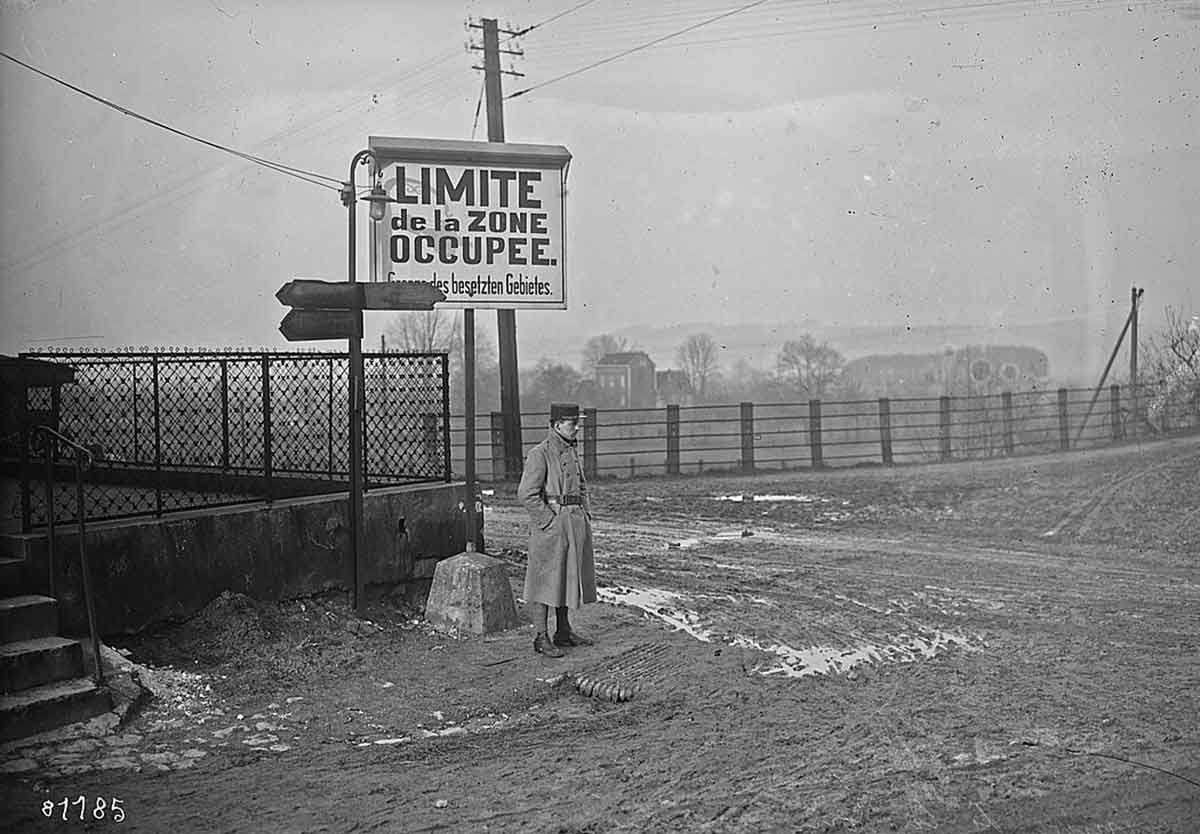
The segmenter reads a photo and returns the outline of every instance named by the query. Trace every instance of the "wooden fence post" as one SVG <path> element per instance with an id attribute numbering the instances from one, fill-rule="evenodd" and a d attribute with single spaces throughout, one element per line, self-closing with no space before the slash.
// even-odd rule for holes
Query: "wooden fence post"
<path id="1" fill-rule="evenodd" d="M 1120 401 L 1120 384 L 1114 384 L 1110 386 L 1110 413 L 1111 433 L 1113 441 L 1118 441 L 1122 439 L 1124 434 L 1121 420 Z"/>
<path id="2" fill-rule="evenodd" d="M 821 432 L 821 403 L 819 399 L 810 399 L 808 406 L 810 455 L 812 469 L 824 468 Z"/>
<path id="3" fill-rule="evenodd" d="M 1169 433 L 1171 429 L 1170 416 L 1170 392 L 1166 379 L 1160 381 L 1162 407 L 1161 416 L 1161 433 L 1165 434 Z"/>
<path id="4" fill-rule="evenodd" d="M 951 398 L 943 395 L 940 399 L 940 457 L 943 462 L 951 459 L 952 455 L 951 430 Z"/>
<path id="5" fill-rule="evenodd" d="M 741 402 L 740 408 L 741 456 L 741 468 L 743 473 L 753 473 L 755 469 L 754 426 L 754 419 L 753 412 L 754 406 L 752 402 Z"/>
<path id="6" fill-rule="evenodd" d="M 1068 390 L 1065 388 L 1058 388 L 1058 413 L 1059 423 L 1060 445 L 1061 450 L 1069 450 L 1070 446 L 1068 410 Z"/>
<path id="7" fill-rule="evenodd" d="M 505 444 L 504 420 L 505 416 L 504 412 L 491 410 L 490 415 L 491 453 L 492 481 L 507 481 L 507 462 Z"/>
<path id="8" fill-rule="evenodd" d="M 893 465 L 892 433 L 891 420 L 890 401 L 886 396 L 878 399 L 879 413 L 879 424 L 882 461 L 884 465 Z"/>
<path id="9" fill-rule="evenodd" d="M 668 475 L 680 475 L 680 407 L 676 404 L 668 404 L 666 408 L 666 469 Z"/>
<path id="10" fill-rule="evenodd" d="M 583 458 L 585 478 L 592 480 L 596 479 L 598 475 L 597 450 L 598 429 L 596 408 L 585 408 L 584 412 L 583 439 Z"/>
<path id="11" fill-rule="evenodd" d="M 1004 447 L 1006 455 L 1013 456 L 1015 452 L 1015 438 L 1014 423 L 1013 398 L 1011 391 L 1003 391 L 1002 396 L 1003 428 Z"/>

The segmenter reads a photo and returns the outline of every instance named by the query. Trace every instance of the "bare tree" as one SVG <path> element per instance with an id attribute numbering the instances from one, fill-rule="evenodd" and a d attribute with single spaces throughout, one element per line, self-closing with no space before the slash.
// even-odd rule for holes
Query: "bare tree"
<path id="1" fill-rule="evenodd" d="M 804 396 L 819 398 L 828 392 L 841 375 L 844 359 L 840 353 L 827 343 L 818 343 L 811 335 L 805 334 L 798 339 L 785 342 L 778 355 L 776 373 L 780 383 L 793 393 Z"/>
<path id="2" fill-rule="evenodd" d="M 389 348 L 404 352 L 447 352 L 449 359 L 452 408 L 457 414 L 462 411 L 464 399 L 465 378 L 461 316 L 450 310 L 399 312 L 385 330 L 385 343 Z M 498 362 L 495 344 L 486 331 L 476 328 L 475 373 L 476 410 L 480 413 L 496 408 L 499 401 Z"/>
<path id="3" fill-rule="evenodd" d="M 718 373 L 718 346 L 708 333 L 690 335 L 677 349 L 676 358 L 687 377 L 699 402 L 706 401 L 710 386 Z"/>
<path id="4" fill-rule="evenodd" d="M 595 367 L 604 356 L 611 353 L 623 352 L 629 349 L 627 339 L 615 337 L 611 334 L 605 333 L 590 338 L 586 343 L 582 352 L 581 371 L 584 377 L 590 377 L 594 375 Z"/>
<path id="5" fill-rule="evenodd" d="M 1185 316 L 1181 310 L 1168 306 L 1164 312 L 1165 323 L 1162 329 L 1154 333 L 1138 347 L 1143 357 L 1139 369 L 1139 384 L 1149 384 L 1147 411 L 1146 417 L 1154 424 L 1170 425 L 1175 419 L 1187 416 L 1188 420 L 1200 418 L 1200 315 Z"/>
<path id="6" fill-rule="evenodd" d="M 460 318 L 449 311 L 433 310 L 397 313 L 385 331 L 386 343 L 397 350 L 405 352 L 447 352 L 453 355 L 460 353 L 462 339 Z"/>
<path id="7" fill-rule="evenodd" d="M 578 388 L 582 380 L 580 373 L 568 364 L 555 362 L 548 358 L 541 358 L 535 368 L 522 372 L 522 405 L 526 411 L 545 412 L 552 402 L 575 401 Z"/>
<path id="8" fill-rule="evenodd" d="M 714 378 L 709 380 L 709 393 L 714 400 L 729 402 L 745 401 L 762 402 L 780 401 L 781 397 L 778 383 L 772 374 L 756 367 L 744 358 L 740 358 L 728 374 L 719 374 Z"/>

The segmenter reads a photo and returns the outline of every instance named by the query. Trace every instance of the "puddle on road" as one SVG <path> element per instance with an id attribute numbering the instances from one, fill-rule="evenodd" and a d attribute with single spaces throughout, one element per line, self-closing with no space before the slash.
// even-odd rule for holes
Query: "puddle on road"
<path id="1" fill-rule="evenodd" d="M 911 662 L 921 658 L 929 658 L 953 646 L 971 647 L 970 641 L 963 636 L 932 628 L 922 628 L 922 634 L 899 633 L 889 643 L 863 643 L 850 648 L 822 646 L 796 648 L 783 643 L 764 642 L 742 634 L 721 634 L 706 626 L 700 614 L 685 607 L 686 598 L 682 594 L 664 589 L 612 586 L 598 589 L 598 597 L 603 602 L 637 608 L 698 640 L 708 643 L 721 642 L 737 647 L 748 648 L 777 657 L 778 661 L 756 664 L 754 671 L 764 676 L 803 677 L 813 675 L 845 672 L 862 663 L 877 661 Z M 762 598 L 751 598 L 752 602 L 759 603 Z"/>
<path id="2" fill-rule="evenodd" d="M 711 495 L 708 499 L 719 502 L 768 504 L 766 508 L 759 511 L 759 516 L 770 516 L 776 505 L 787 503 L 809 505 L 817 507 L 811 520 L 815 522 L 840 522 L 852 518 L 851 501 L 804 494 L 748 494 Z"/>
<path id="3" fill-rule="evenodd" d="M 719 532 L 712 535 L 703 537 L 695 537 L 669 541 L 667 543 L 668 549 L 688 549 L 696 547 L 707 542 L 735 542 L 753 538 L 756 533 L 747 529 Z"/>
<path id="4" fill-rule="evenodd" d="M 597 595 L 600 601 L 612 604 L 637 608 L 704 642 L 713 642 L 713 633 L 702 626 L 699 614 L 682 607 L 678 602 L 683 599 L 682 595 L 671 591 L 651 588 L 639 589 L 621 586 L 597 588 Z"/>
<path id="5" fill-rule="evenodd" d="M 826 504 L 839 503 L 843 506 L 849 506 L 851 502 L 847 500 L 837 501 L 831 498 L 804 494 L 732 494 L 720 496 L 710 496 L 710 500 L 739 503 L 747 501 L 758 502 L 781 503 L 789 502 L 796 503 Z"/>
<path id="6" fill-rule="evenodd" d="M 862 663 L 876 661 L 911 662 L 921 658 L 929 658 L 954 645 L 969 647 L 969 641 L 961 636 L 930 628 L 925 636 L 902 634 L 896 637 L 897 642 L 885 644 L 862 644 L 850 649 L 815 646 L 799 650 L 783 644 L 762 644 L 750 638 L 736 636 L 732 644 L 756 649 L 782 657 L 782 663 L 771 666 L 758 665 L 754 670 L 765 676 L 781 675 L 791 677 L 845 672 Z"/>

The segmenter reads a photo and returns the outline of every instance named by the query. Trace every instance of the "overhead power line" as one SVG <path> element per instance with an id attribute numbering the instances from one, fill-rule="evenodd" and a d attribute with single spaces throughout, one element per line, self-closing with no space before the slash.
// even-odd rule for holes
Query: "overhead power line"
<path id="1" fill-rule="evenodd" d="M 894 0 L 856 0 L 852 3 L 823 0 L 793 0 L 789 2 L 760 8 L 736 18 L 746 24 L 740 32 L 731 21 L 729 27 L 722 25 L 714 35 L 723 38 L 733 35 L 750 36 L 757 32 L 768 36 L 781 27 L 822 25 L 842 21 L 858 21 L 870 26 L 890 18 L 903 17 L 917 23 L 979 22 L 993 9 L 1008 17 L 1012 11 L 1021 17 L 1031 18 L 1041 15 L 1067 15 L 1082 11 L 1111 11 L 1162 5 L 1164 0 L 1018 0 L 948 3 L 944 2 L 898 3 Z M 661 11 L 636 17 L 624 15 L 566 33 L 538 50 L 539 56 L 561 53 L 576 53 L 585 48 L 596 49 L 601 55 L 630 44 L 629 38 L 645 39 L 657 32 L 671 31 L 720 10 L 709 7 L 704 9 Z M 672 40 L 669 47 L 711 41 Z"/>
<path id="2" fill-rule="evenodd" d="M 866 28 L 894 27 L 905 24 L 918 25 L 929 21 L 904 16 L 906 12 L 884 12 L 878 20 L 835 19 L 813 25 L 772 31 L 737 33 L 731 35 L 687 40 L 663 45 L 664 48 L 681 48 L 793 37 L 806 35 L 839 33 Z M 1037 5 L 1020 8 L 1020 3 L 1015 0 L 912 10 L 918 16 L 936 13 L 978 11 L 977 16 L 963 14 L 951 19 L 955 22 L 972 24 L 987 21 L 1003 21 L 1018 15 L 1023 18 L 1056 16 L 1068 13 L 1094 12 L 1112 8 L 1117 4 L 1099 5 L 1105 0 L 1061 0 L 1052 6 Z M 1143 6 L 1145 3 L 1120 0 L 1126 7 Z"/>
<path id="3" fill-rule="evenodd" d="M 179 198 L 195 191 L 200 180 L 213 172 L 203 171 L 184 178 L 147 196 L 138 196 L 117 207 L 108 215 L 72 232 L 41 243 L 28 252 L 0 264 L 0 273 L 28 269 L 62 253 L 66 248 L 81 245 L 86 238 L 100 230 L 111 230 L 140 216 L 154 207 L 176 202 Z M 310 141 L 327 134 L 355 115 L 353 111 L 359 110 L 365 105 L 360 101 L 334 108 L 307 122 L 303 127 L 284 129 L 262 141 L 263 146 L 303 139 Z M 393 73 L 382 73 L 366 80 L 369 84 L 394 85 L 410 78 L 429 73 L 461 52 L 457 49 L 446 51 L 397 75 Z M 423 109 L 423 100 L 444 101 L 444 93 L 432 89 L 433 85 L 418 87 L 414 95 L 419 101 L 416 109 Z M 261 165 L 275 170 L 288 169 L 300 172 L 295 176 L 311 173 L 252 155 Z M 341 179 L 319 175 L 312 174 L 339 186 L 315 183 L 339 191 Z M 49 76 L 36 68 L 30 67 L 32 71 Z M 233 152 L 242 159 L 241 152 Z M 412 99 L 406 96 L 406 103 Z"/>
<path id="4" fill-rule="evenodd" d="M 858 7 L 855 12 L 831 13 L 827 3 L 799 3 L 804 10 L 821 11 L 830 14 L 828 18 L 808 26 L 779 30 L 777 21 L 773 22 L 774 31 L 740 33 L 700 40 L 688 40 L 666 43 L 701 28 L 765 4 L 768 0 L 758 0 L 675 30 L 512 93 L 505 98 L 514 98 L 580 74 L 649 48 L 661 46 L 687 46 L 813 33 L 823 33 L 922 22 L 922 18 L 934 15 L 956 15 L 965 20 L 982 19 L 975 15 L 1017 12 L 1023 16 L 1041 15 L 1110 9 L 1120 6 L 1143 7 L 1148 4 L 1142 0 L 1131 0 L 1119 3 L 1115 0 L 1065 0 L 1055 3 L 1045 3 L 1034 0 L 986 0 L 949 5 L 941 4 L 891 11 L 878 8 L 869 10 Z M 546 52 L 578 49 L 569 43 L 559 43 Z M 594 31 L 589 31 L 588 42 L 595 43 Z M 624 21 L 613 32 L 619 31 L 629 21 Z M 787 10 L 794 10 L 798 6 L 788 6 Z M 644 24 L 636 28 L 640 30 L 646 28 Z"/>
<path id="5" fill-rule="evenodd" d="M 522 30 L 519 33 L 511 35 L 503 40 L 511 40 L 512 38 L 522 36 L 532 31 L 545 26 L 585 7 L 595 2 L 597 0 L 584 0 L 574 6 L 549 17 Z"/>
<path id="6" fill-rule="evenodd" d="M 132 110 L 82 88 L 54 75 L 25 62 L 6 52 L 0 51 L 1 56 L 31 71 L 73 91 L 124 114 L 205 146 L 231 154 L 245 160 L 323 187 L 338 190 L 338 187 L 328 183 L 341 183 L 339 179 L 300 169 L 240 151 L 224 145 L 197 136 Z"/>
<path id="7" fill-rule="evenodd" d="M 504 38 L 499 42 L 504 43 L 523 36 L 543 27 L 596 2 L 596 0 L 584 0 L 577 4 L 516 32 L 511 32 Z M 481 86 L 475 110 L 471 136 L 473 142 L 477 129 L 486 87 L 486 79 Z M 473 23 L 471 28 L 477 28 Z"/>
<path id="8" fill-rule="evenodd" d="M 755 0 L 752 2 L 667 34 L 592 63 L 515 92 L 505 97 L 507 99 L 515 98 L 546 86 L 614 61 L 704 26 L 746 11 L 770 1 L 771 0 Z"/>

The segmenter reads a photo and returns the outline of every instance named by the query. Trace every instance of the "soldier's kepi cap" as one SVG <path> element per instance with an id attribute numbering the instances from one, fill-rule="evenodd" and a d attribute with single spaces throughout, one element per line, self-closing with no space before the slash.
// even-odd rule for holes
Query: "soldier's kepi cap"
<path id="1" fill-rule="evenodd" d="M 580 409 L 578 404 L 570 403 L 552 403 L 550 406 L 550 422 L 553 423 L 563 420 L 568 420 L 581 421 L 581 416 Z"/>

